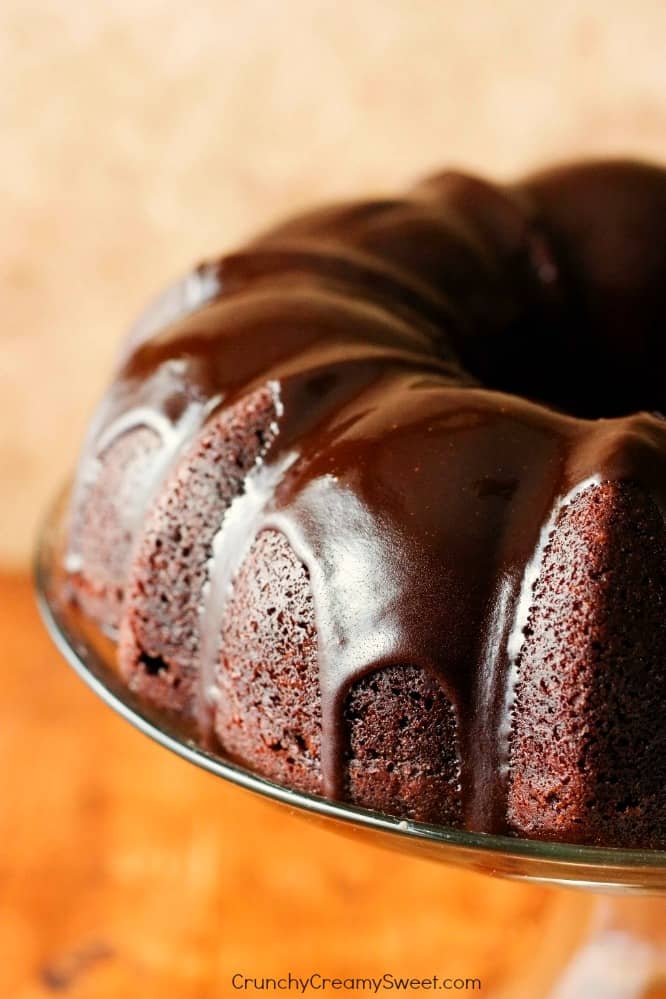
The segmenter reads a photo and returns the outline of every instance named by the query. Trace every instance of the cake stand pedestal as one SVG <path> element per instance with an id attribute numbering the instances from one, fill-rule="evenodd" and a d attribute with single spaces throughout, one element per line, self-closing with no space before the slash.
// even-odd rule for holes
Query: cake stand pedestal
<path id="1" fill-rule="evenodd" d="M 538 950 L 500 999 L 666 999 L 666 851 L 607 849 L 516 839 L 405 821 L 357 807 L 301 793 L 276 785 L 221 757 L 205 751 L 184 732 L 136 701 L 115 673 L 114 645 L 63 600 L 62 553 L 66 504 L 65 495 L 56 504 L 45 525 L 38 548 L 35 570 L 38 601 L 46 626 L 63 656 L 97 695 L 133 725 L 165 747 L 203 769 L 348 834 L 368 837 L 385 846 L 487 874 L 557 886 L 581 888 L 596 892 L 587 925 L 580 926 L 578 903 L 575 918 L 571 914 L 573 892 L 564 891 L 551 919 L 544 925 Z"/>
<path id="2" fill-rule="evenodd" d="M 596 895 L 592 898 L 587 919 L 581 920 L 579 899 L 574 899 L 574 892 L 562 891 L 550 917 L 541 929 L 538 953 L 533 955 L 529 965 L 507 988 L 499 993 L 497 999 L 634 999 L 666 999 L 666 897 L 625 894 Z"/>

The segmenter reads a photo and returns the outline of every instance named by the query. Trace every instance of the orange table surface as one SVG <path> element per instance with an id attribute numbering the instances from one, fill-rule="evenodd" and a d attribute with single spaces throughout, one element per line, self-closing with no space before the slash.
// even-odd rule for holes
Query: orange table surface
<path id="1" fill-rule="evenodd" d="M 39 621 L 28 578 L 0 575 L 0 630 L 4 659 L 0 706 L 0 758 L 4 780 L 0 805 L 0 996 L 22 999 L 57 994 L 73 997 L 167 997 L 175 999 L 251 994 L 233 990 L 234 973 L 260 978 L 287 974 L 356 977 L 389 973 L 425 977 L 435 974 L 481 978 L 483 995 L 511 995 L 511 977 L 543 943 L 544 921 L 561 901 L 562 892 L 473 875 L 342 837 L 192 767 L 139 734 L 96 699 L 58 656 Z M 583 912 L 588 900 L 567 894 L 570 915 L 572 902 Z"/>

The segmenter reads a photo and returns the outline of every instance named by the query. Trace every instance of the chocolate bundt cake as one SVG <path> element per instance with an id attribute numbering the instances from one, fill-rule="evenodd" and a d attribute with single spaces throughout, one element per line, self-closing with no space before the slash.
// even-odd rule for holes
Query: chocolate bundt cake
<path id="1" fill-rule="evenodd" d="M 441 173 L 399 198 L 345 204 L 303 215 L 261 236 L 240 251 L 201 266 L 154 304 L 133 330 L 87 437 L 72 494 L 66 569 L 69 599 L 116 640 L 119 672 L 135 695 L 197 731 L 202 742 L 276 782 L 408 818 L 484 831 L 611 846 L 666 847 L 666 421 L 666 170 L 626 161 L 564 166 L 503 187 L 455 172 Z"/>

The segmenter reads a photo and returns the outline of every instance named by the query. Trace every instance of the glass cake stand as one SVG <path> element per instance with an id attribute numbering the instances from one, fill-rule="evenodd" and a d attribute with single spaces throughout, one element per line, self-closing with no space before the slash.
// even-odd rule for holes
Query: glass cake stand
<path id="1" fill-rule="evenodd" d="M 580 905 L 574 906 L 575 918 L 568 916 L 572 894 L 563 892 L 549 925 L 544 926 L 538 954 L 533 955 L 533 964 L 501 995 L 508 999 L 602 999 L 666 999 L 666 851 L 611 849 L 562 844 L 484 834 L 409 821 L 281 787 L 224 758 L 204 750 L 178 723 L 153 713 L 130 694 L 116 673 L 113 642 L 91 626 L 80 613 L 63 601 L 62 552 L 67 494 L 58 499 L 45 522 L 38 546 L 35 569 L 38 604 L 47 628 L 58 650 L 90 688 L 126 720 L 167 749 L 206 771 L 345 833 L 368 838 L 393 849 L 430 858 L 481 873 L 544 884 L 587 889 L 597 894 L 586 926 L 580 925 Z"/>

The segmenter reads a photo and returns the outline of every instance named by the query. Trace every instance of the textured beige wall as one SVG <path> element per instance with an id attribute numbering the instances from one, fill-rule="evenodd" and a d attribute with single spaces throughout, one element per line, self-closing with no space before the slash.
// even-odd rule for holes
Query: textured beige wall
<path id="1" fill-rule="evenodd" d="M 308 201 L 390 188 L 441 164 L 452 164 L 506 177 L 535 164 L 580 154 L 634 153 L 666 159 L 666 4 L 661 0 L 564 0 L 549 4 L 533 0 L 337 0 L 222 0 L 206 3 L 147 0 L 2 0 L 0 7 L 0 279 L 2 310 L 0 366 L 0 563 L 26 561 L 40 511 L 73 462 L 87 416 L 104 383 L 116 341 L 146 297 L 197 258 L 230 246 L 254 228 Z"/>

